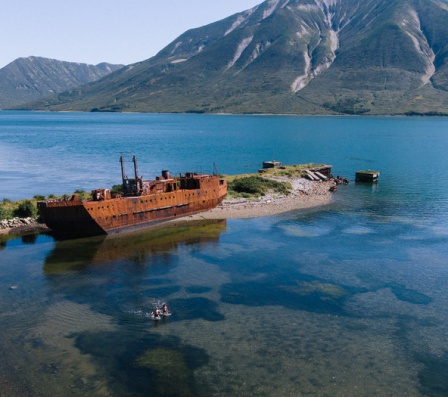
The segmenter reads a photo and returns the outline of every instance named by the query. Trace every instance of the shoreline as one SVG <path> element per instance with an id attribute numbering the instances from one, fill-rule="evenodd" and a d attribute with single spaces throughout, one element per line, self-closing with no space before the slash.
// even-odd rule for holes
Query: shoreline
<path id="1" fill-rule="evenodd" d="M 240 219 L 260 217 L 274 215 L 289 212 L 294 210 L 318 207 L 330 204 L 332 195 L 330 188 L 336 184 L 331 181 L 310 181 L 304 178 L 274 178 L 277 180 L 289 181 L 293 187 L 292 192 L 286 196 L 279 196 L 267 195 L 258 199 L 246 199 L 242 198 L 234 199 L 226 199 L 218 206 L 210 210 L 191 215 L 187 215 L 185 218 L 190 220 L 211 219 Z"/>
<path id="2" fill-rule="evenodd" d="M 0 225 L 0 237 L 6 235 L 24 235 L 29 233 L 33 233 L 38 231 L 41 232 L 50 230 L 44 223 L 40 223 L 36 220 L 32 218 L 13 218 L 13 219 L 6 221 L 5 226 L 9 221 L 13 226 L 9 227 L 5 227 L 1 222 Z"/>
<path id="3" fill-rule="evenodd" d="M 293 188 L 292 192 L 287 196 L 283 196 L 268 194 L 261 198 L 255 199 L 235 198 L 237 199 L 226 199 L 218 206 L 210 210 L 190 215 L 186 215 L 181 218 L 167 220 L 167 223 L 177 222 L 181 219 L 187 221 L 200 220 L 243 219 L 268 216 L 284 213 L 300 209 L 307 209 L 327 205 L 331 203 L 332 193 L 329 188 L 336 185 L 334 181 L 313 181 L 303 178 L 272 178 L 281 181 L 286 181 L 290 182 Z M 17 218 L 18 226 L 2 228 L 0 228 L 0 236 L 5 235 L 17 235 L 41 231 L 46 231 L 51 230 L 44 224 L 40 223 L 28 217 L 26 222 Z"/>

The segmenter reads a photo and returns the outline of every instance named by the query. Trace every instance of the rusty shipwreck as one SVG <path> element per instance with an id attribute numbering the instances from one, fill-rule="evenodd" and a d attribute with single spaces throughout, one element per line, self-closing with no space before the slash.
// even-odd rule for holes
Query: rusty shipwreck
<path id="1" fill-rule="evenodd" d="M 133 156 L 134 170 L 134 177 L 129 179 L 126 175 L 123 156 L 120 157 L 122 175 L 123 195 L 111 195 L 110 189 L 97 189 L 92 191 L 92 198 L 88 200 L 80 200 L 77 193 L 67 199 L 49 200 L 38 202 L 38 209 L 42 221 L 57 234 L 66 237 L 78 237 L 117 233 L 122 231 L 144 227 L 170 219 L 208 210 L 220 204 L 223 200 L 227 193 L 227 183 L 215 173 L 211 175 L 187 172 L 176 178 L 172 177 L 168 171 L 162 171 L 162 175 L 153 180 L 144 180 L 138 175 L 137 158 Z"/>

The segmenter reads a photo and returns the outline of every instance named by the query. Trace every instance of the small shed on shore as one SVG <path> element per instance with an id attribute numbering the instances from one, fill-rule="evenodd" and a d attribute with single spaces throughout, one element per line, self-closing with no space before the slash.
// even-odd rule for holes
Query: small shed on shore
<path id="1" fill-rule="evenodd" d="M 265 169 L 270 168 L 274 168 L 282 166 L 282 163 L 274 160 L 270 161 L 264 161 L 263 164 L 263 168 Z"/>
<path id="2" fill-rule="evenodd" d="M 332 175 L 332 165 L 325 165 L 313 168 L 312 168 L 309 170 L 315 173 L 317 172 L 323 175 L 328 178 L 330 178 Z"/>

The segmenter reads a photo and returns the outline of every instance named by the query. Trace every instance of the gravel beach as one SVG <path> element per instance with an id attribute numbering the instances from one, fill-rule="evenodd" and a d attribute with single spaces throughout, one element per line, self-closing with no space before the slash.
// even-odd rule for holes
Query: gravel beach
<path id="1" fill-rule="evenodd" d="M 211 210 L 186 217 L 193 220 L 208 219 L 251 218 L 272 215 L 287 212 L 298 209 L 316 207 L 330 204 L 332 194 L 329 187 L 336 185 L 333 181 L 323 182 L 313 182 L 303 178 L 296 178 L 292 179 L 288 178 L 275 178 L 279 181 L 286 181 L 290 182 L 293 188 L 292 193 L 287 196 L 281 196 L 267 195 L 259 199 L 236 199 L 224 200 L 222 204 Z"/>

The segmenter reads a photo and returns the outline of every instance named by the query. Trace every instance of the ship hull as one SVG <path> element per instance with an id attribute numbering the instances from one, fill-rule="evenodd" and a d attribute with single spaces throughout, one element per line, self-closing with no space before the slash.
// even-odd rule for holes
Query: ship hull
<path id="1" fill-rule="evenodd" d="M 191 214 L 205 211 L 215 207 L 222 202 L 227 192 L 227 186 L 217 177 L 211 177 L 201 180 L 201 189 L 181 189 L 174 191 L 138 196 L 112 198 L 104 200 L 51 200 L 38 203 L 39 212 L 43 222 L 54 232 L 62 237 L 79 237 L 118 233 L 124 231 L 147 227 L 162 222 Z"/>

